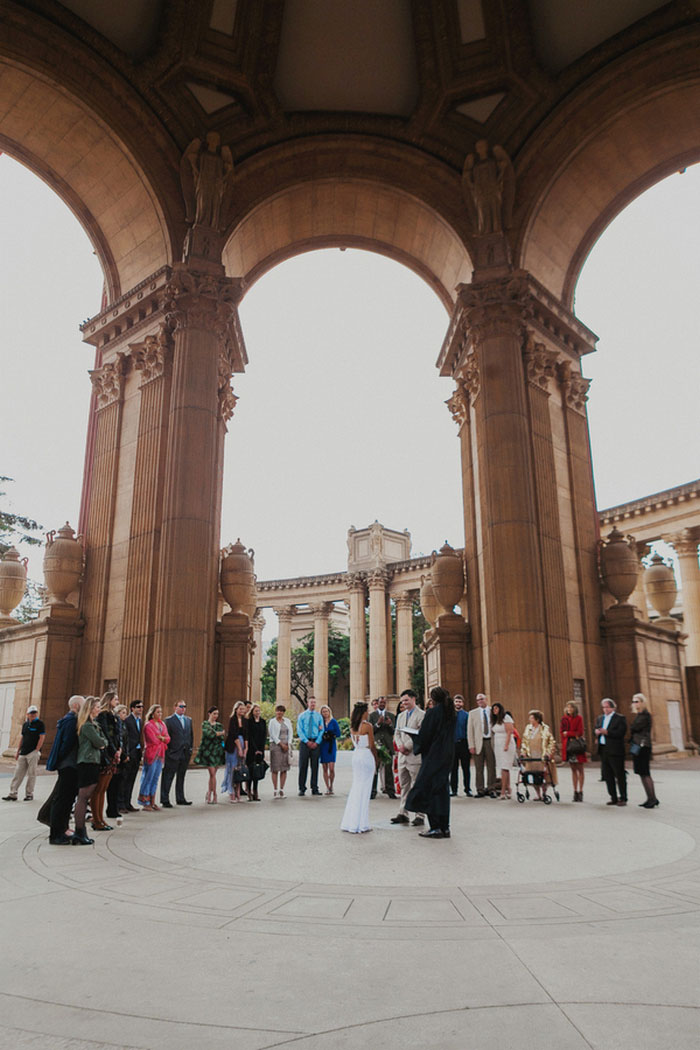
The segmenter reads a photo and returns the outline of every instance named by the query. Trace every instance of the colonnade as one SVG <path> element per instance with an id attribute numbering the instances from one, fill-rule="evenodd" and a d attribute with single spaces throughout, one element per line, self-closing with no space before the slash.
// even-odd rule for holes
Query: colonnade
<path id="1" fill-rule="evenodd" d="M 347 573 L 347 596 L 344 600 L 349 609 L 349 637 L 350 641 L 349 682 L 350 704 L 365 698 L 391 694 L 410 686 L 413 661 L 413 607 L 415 592 L 405 591 L 395 595 L 389 595 L 390 572 L 385 569 L 374 569 L 366 573 Z M 314 653 L 313 694 L 319 704 L 329 702 L 329 671 L 328 650 L 329 620 L 334 601 L 320 601 L 310 605 L 314 619 Z M 297 605 L 291 604 L 273 608 L 278 621 L 276 700 L 287 705 L 291 702 L 292 621 L 297 612 Z M 396 623 L 394 648 L 392 644 L 391 617 L 391 597 L 395 602 Z M 369 626 L 366 615 L 367 605 L 369 609 Z"/>

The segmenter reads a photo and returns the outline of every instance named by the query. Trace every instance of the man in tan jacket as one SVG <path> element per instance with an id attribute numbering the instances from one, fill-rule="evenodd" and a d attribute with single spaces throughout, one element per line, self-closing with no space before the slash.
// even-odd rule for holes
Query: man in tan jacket
<path id="1" fill-rule="evenodd" d="M 486 696 L 481 693 L 476 696 L 476 707 L 468 713 L 467 736 L 470 754 L 474 757 L 476 780 L 476 797 L 484 797 L 494 788 L 496 779 L 496 772 L 491 723 L 490 718 L 491 710 Z M 485 763 L 487 772 L 486 787 L 484 783 L 484 767 Z"/>
<path id="2" fill-rule="evenodd" d="M 390 820 L 394 824 L 407 824 L 411 823 L 415 826 L 424 825 L 424 813 L 415 813 L 412 823 L 405 807 L 408 794 L 418 774 L 421 764 L 421 758 L 413 753 L 414 734 L 405 731 L 408 729 L 417 731 L 422 723 L 425 713 L 417 704 L 416 692 L 408 688 L 401 693 L 400 699 L 403 708 L 397 717 L 394 735 L 394 743 L 398 750 L 398 776 L 401 789 L 401 799 L 399 813 Z"/>

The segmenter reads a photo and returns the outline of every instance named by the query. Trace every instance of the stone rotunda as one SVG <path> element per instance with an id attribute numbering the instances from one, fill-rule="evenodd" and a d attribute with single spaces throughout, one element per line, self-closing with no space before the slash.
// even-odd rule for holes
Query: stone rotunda
<path id="1" fill-rule="evenodd" d="M 693 4 L 630 0 L 626 4 L 554 5 L 543 0 L 434 0 L 428 4 L 403 0 L 180 0 L 92 5 L 79 0 L 0 0 L 0 147 L 45 179 L 76 214 L 90 237 L 105 274 L 105 303 L 86 305 L 82 336 L 96 350 L 81 518 L 85 570 L 64 599 L 54 593 L 37 623 L 0 629 L 0 682 L 13 688 L 15 721 L 31 698 L 51 727 L 72 691 L 100 692 L 107 681 L 150 702 L 186 694 L 196 719 L 215 694 L 224 706 L 247 682 L 255 607 L 217 623 L 223 436 L 235 423 L 234 379 L 248 364 L 237 308 L 250 285 L 283 258 L 322 246 L 356 246 L 386 254 L 420 273 L 445 304 L 446 339 L 433 350 L 439 371 L 455 383 L 449 403 L 461 449 L 467 630 L 462 640 L 464 689 L 504 697 L 520 720 L 534 701 L 551 715 L 575 692 L 589 721 L 602 695 L 613 695 L 625 707 L 634 688 L 647 683 L 653 705 L 681 704 L 685 739 L 691 737 L 685 679 L 697 683 L 697 663 L 685 668 L 684 641 L 671 624 L 648 623 L 627 600 L 635 590 L 638 552 L 614 536 L 601 553 L 587 428 L 585 361 L 597 338 L 573 312 L 574 289 L 585 257 L 603 229 L 628 202 L 654 182 L 700 158 L 700 18 Z M 697 532 L 683 538 L 688 575 L 697 580 Z M 610 609 L 601 589 L 601 574 L 616 601 Z"/>

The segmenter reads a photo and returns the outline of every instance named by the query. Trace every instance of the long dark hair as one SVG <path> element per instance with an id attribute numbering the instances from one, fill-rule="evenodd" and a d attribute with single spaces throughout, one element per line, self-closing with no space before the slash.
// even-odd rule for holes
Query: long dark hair
<path id="1" fill-rule="evenodd" d="M 499 725 L 503 723 L 507 712 L 505 710 L 503 706 L 500 702 L 495 702 L 491 707 L 491 724 L 493 725 L 497 724 Z M 498 714 L 496 710 L 496 709 L 498 709 Z"/>
<path id="2" fill-rule="evenodd" d="M 438 686 L 432 689 L 430 693 L 430 697 L 435 708 L 441 707 L 443 712 L 443 718 L 448 723 L 456 721 L 456 713 L 452 699 L 448 691 L 442 687 Z"/>
<path id="3" fill-rule="evenodd" d="M 358 730 L 368 709 L 368 703 L 365 701 L 360 701 L 355 703 L 352 713 L 350 722 L 351 728 L 354 732 Z"/>

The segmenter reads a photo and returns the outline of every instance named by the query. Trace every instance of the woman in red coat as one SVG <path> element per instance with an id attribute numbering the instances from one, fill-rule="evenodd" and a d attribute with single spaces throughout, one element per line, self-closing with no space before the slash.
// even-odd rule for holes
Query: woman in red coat
<path id="1" fill-rule="evenodd" d="M 569 702 L 565 707 L 560 729 L 561 747 L 562 758 L 567 760 L 571 769 L 574 794 L 573 802 L 583 802 L 584 766 L 587 760 L 585 746 L 583 720 L 579 713 L 577 705 L 573 702 Z M 583 741 L 583 747 L 579 745 L 578 741 Z"/>

